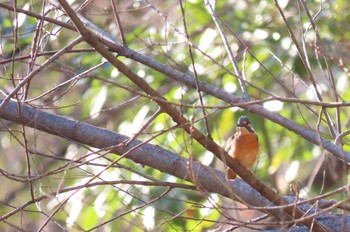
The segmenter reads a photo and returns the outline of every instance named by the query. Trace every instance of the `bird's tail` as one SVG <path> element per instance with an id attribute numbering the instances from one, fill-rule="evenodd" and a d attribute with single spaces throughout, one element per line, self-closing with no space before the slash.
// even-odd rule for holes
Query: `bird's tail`
<path id="1" fill-rule="evenodd" d="M 236 174 L 232 169 L 228 168 L 227 167 L 226 178 L 228 180 L 234 180 L 236 178 Z"/>

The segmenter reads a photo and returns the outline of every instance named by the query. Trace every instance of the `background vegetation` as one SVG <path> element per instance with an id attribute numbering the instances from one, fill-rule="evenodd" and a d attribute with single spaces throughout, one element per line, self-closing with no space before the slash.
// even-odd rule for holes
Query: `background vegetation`
<path id="1" fill-rule="evenodd" d="M 332 231 L 347 231 L 348 189 L 347 163 L 350 159 L 347 134 L 349 119 L 350 3 L 344 0 L 326 1 L 220 1 L 128 1 L 100 0 L 70 1 L 68 6 L 62 1 L 45 1 L 8 1 L 0 4 L 1 39 L 0 56 L 1 125 L 0 138 L 0 175 L 1 187 L 0 228 L 4 231 L 168 231 L 185 231 L 262 230 L 268 228 L 306 230 L 307 227 L 321 231 L 316 223 L 321 222 Z M 253 168 L 254 177 L 247 174 L 232 183 L 225 182 L 223 174 L 226 167 L 217 150 L 211 148 L 210 138 L 220 146 L 224 146 L 226 139 L 233 133 L 236 120 L 241 115 L 249 115 L 259 136 L 261 147 L 258 161 Z M 257 187 L 255 176 L 265 184 L 267 189 L 275 190 L 296 206 L 303 199 L 309 199 L 310 219 L 321 217 L 312 223 L 301 221 L 302 226 L 296 226 L 297 214 L 282 219 L 277 217 L 274 206 L 265 200 L 273 198 Z M 87 131 L 81 131 L 80 124 L 70 127 L 69 119 L 87 123 Z M 322 222 L 322 216 L 339 220 L 336 226 Z M 108 129 L 116 134 L 108 134 L 96 127 Z M 200 132 L 210 140 L 200 141 Z M 112 54 L 118 62 L 113 64 L 109 58 Z M 102 143 L 116 136 L 118 140 Z M 135 154 L 143 156 L 141 162 Z M 320 215 L 312 214 L 323 209 Z M 69 13 L 69 6 L 75 10 Z"/>

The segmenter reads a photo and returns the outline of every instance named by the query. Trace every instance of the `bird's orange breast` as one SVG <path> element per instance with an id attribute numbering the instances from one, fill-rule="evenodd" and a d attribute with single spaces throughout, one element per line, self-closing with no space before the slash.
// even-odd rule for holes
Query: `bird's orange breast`
<path id="1" fill-rule="evenodd" d="M 234 140 L 232 142 L 231 148 L 229 151 L 229 155 L 233 156 L 232 157 L 237 159 L 243 165 L 248 168 L 251 168 L 256 160 L 259 149 L 258 136 L 254 133 L 242 133 L 238 132 L 235 136 Z"/>

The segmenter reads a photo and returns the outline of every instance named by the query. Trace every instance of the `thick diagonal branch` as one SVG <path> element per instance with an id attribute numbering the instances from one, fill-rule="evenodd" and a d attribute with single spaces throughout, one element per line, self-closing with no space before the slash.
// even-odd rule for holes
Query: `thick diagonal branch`
<path id="1" fill-rule="evenodd" d="M 274 204 L 281 206 L 287 203 L 284 199 L 256 178 L 244 167 L 236 160 L 231 157 L 218 145 L 212 140 L 204 135 L 189 122 L 186 119 L 172 104 L 167 103 L 165 99 L 155 90 L 150 87 L 146 81 L 138 76 L 119 60 L 101 44 L 95 36 L 86 29 L 77 15 L 65 0 L 59 0 L 62 6 L 77 28 L 80 34 L 84 37 L 85 41 L 93 47 L 107 60 L 145 92 L 155 98 L 153 98 L 161 108 L 163 112 L 165 112 L 190 135 L 205 148 L 213 153 L 218 158 L 227 163 L 229 167 L 233 169 L 244 180 L 255 189 Z M 305 215 L 299 208 L 291 207 L 284 207 L 282 210 L 292 218 L 300 219 Z M 310 228 L 312 228 L 316 231 L 327 231 L 323 226 L 316 221 L 310 219 L 302 222 Z"/>

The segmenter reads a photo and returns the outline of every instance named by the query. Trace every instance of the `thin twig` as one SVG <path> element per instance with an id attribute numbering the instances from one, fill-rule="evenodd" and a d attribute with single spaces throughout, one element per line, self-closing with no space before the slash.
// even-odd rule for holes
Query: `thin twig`
<path id="1" fill-rule="evenodd" d="M 218 20 L 214 9 L 210 2 L 210 0 L 205 0 L 205 4 L 208 11 L 212 17 L 215 24 L 223 41 L 225 47 L 235 71 L 236 76 L 239 77 L 238 79 L 243 95 L 242 100 L 244 101 L 248 101 L 251 99 L 250 98 L 246 85 L 239 68 L 238 65 L 237 61 L 233 54 L 233 53 L 223 29 L 220 24 Z"/>
<path id="2" fill-rule="evenodd" d="M 142 126 L 131 138 L 126 141 L 124 145 L 127 146 L 132 142 L 142 133 L 143 133 L 144 130 L 156 119 L 158 115 L 162 113 L 162 110 L 159 108 Z"/>
<path id="3" fill-rule="evenodd" d="M 311 69 L 310 64 L 305 47 L 304 48 L 304 49 L 300 46 L 292 30 L 280 5 L 279 4 L 278 0 L 274 0 L 276 8 L 278 9 L 279 15 L 280 13 L 282 19 L 295 46 L 298 52 L 300 58 L 307 73 L 309 79 L 313 87 L 316 94 L 316 96 L 319 101 L 323 101 L 323 98 L 318 86 L 317 85 L 313 74 Z M 335 127 L 333 126 L 334 124 L 330 115 L 328 111 L 326 109 L 324 112 L 328 124 L 332 135 L 333 135 L 333 137 L 337 135 L 337 131 L 334 131 Z"/>
<path id="4" fill-rule="evenodd" d="M 193 54 L 192 49 L 192 48 L 188 43 L 188 48 L 191 60 L 193 70 L 196 82 L 196 88 L 201 106 L 205 106 L 204 105 L 202 94 L 199 88 L 199 80 L 196 68 Z M 185 30 L 185 34 L 186 38 L 189 42 L 189 37 L 186 20 L 185 11 L 182 0 L 180 0 L 180 5 L 182 14 L 183 24 Z M 203 118 L 204 118 L 207 134 L 209 138 L 212 138 L 209 127 L 208 120 L 207 120 L 205 108 L 202 108 Z"/>
<path id="5" fill-rule="evenodd" d="M 33 78 L 42 70 L 50 64 L 66 53 L 66 51 L 70 50 L 73 47 L 83 41 L 83 38 L 81 35 L 66 46 L 52 56 L 40 66 L 27 75 L 14 89 L 10 94 L 8 94 L 1 104 L 0 107 L 0 112 L 14 95 L 27 83 Z"/>
<path id="6" fill-rule="evenodd" d="M 304 0 L 299 0 L 300 3 L 303 7 L 309 19 L 311 25 L 316 36 L 316 44 L 318 44 L 318 46 L 322 46 L 322 50 L 325 50 L 322 41 L 321 37 L 318 32 L 318 30 L 315 24 L 315 20 L 320 13 L 322 12 L 322 0 L 321 3 L 320 8 L 318 12 L 316 13 L 314 17 L 312 17 L 310 12 Z M 328 57 L 323 55 L 326 66 L 329 76 L 329 80 L 331 87 L 333 91 L 333 95 L 334 101 L 338 102 L 339 98 L 339 94 L 337 92 L 333 72 L 329 65 L 329 62 Z M 341 128 L 340 121 L 340 115 L 339 108 L 336 108 L 336 112 L 337 128 L 335 125 L 333 121 L 334 120 L 328 120 L 329 124 L 329 127 L 333 136 L 337 136 L 340 132 Z M 315 49 L 316 50 L 315 54 L 319 63 L 320 68 L 322 71 L 322 66 L 319 61 L 318 56 L 317 50 Z M 307 30 L 304 35 L 305 36 Z M 305 44 L 304 40 L 303 41 Z"/>
<path id="7" fill-rule="evenodd" d="M 111 2 L 112 7 L 114 16 L 116 20 L 116 22 L 118 26 L 121 39 L 123 46 L 128 46 L 125 38 L 123 27 L 121 23 L 120 17 L 119 16 L 119 12 L 118 12 L 116 4 L 114 0 L 109 1 Z"/>

